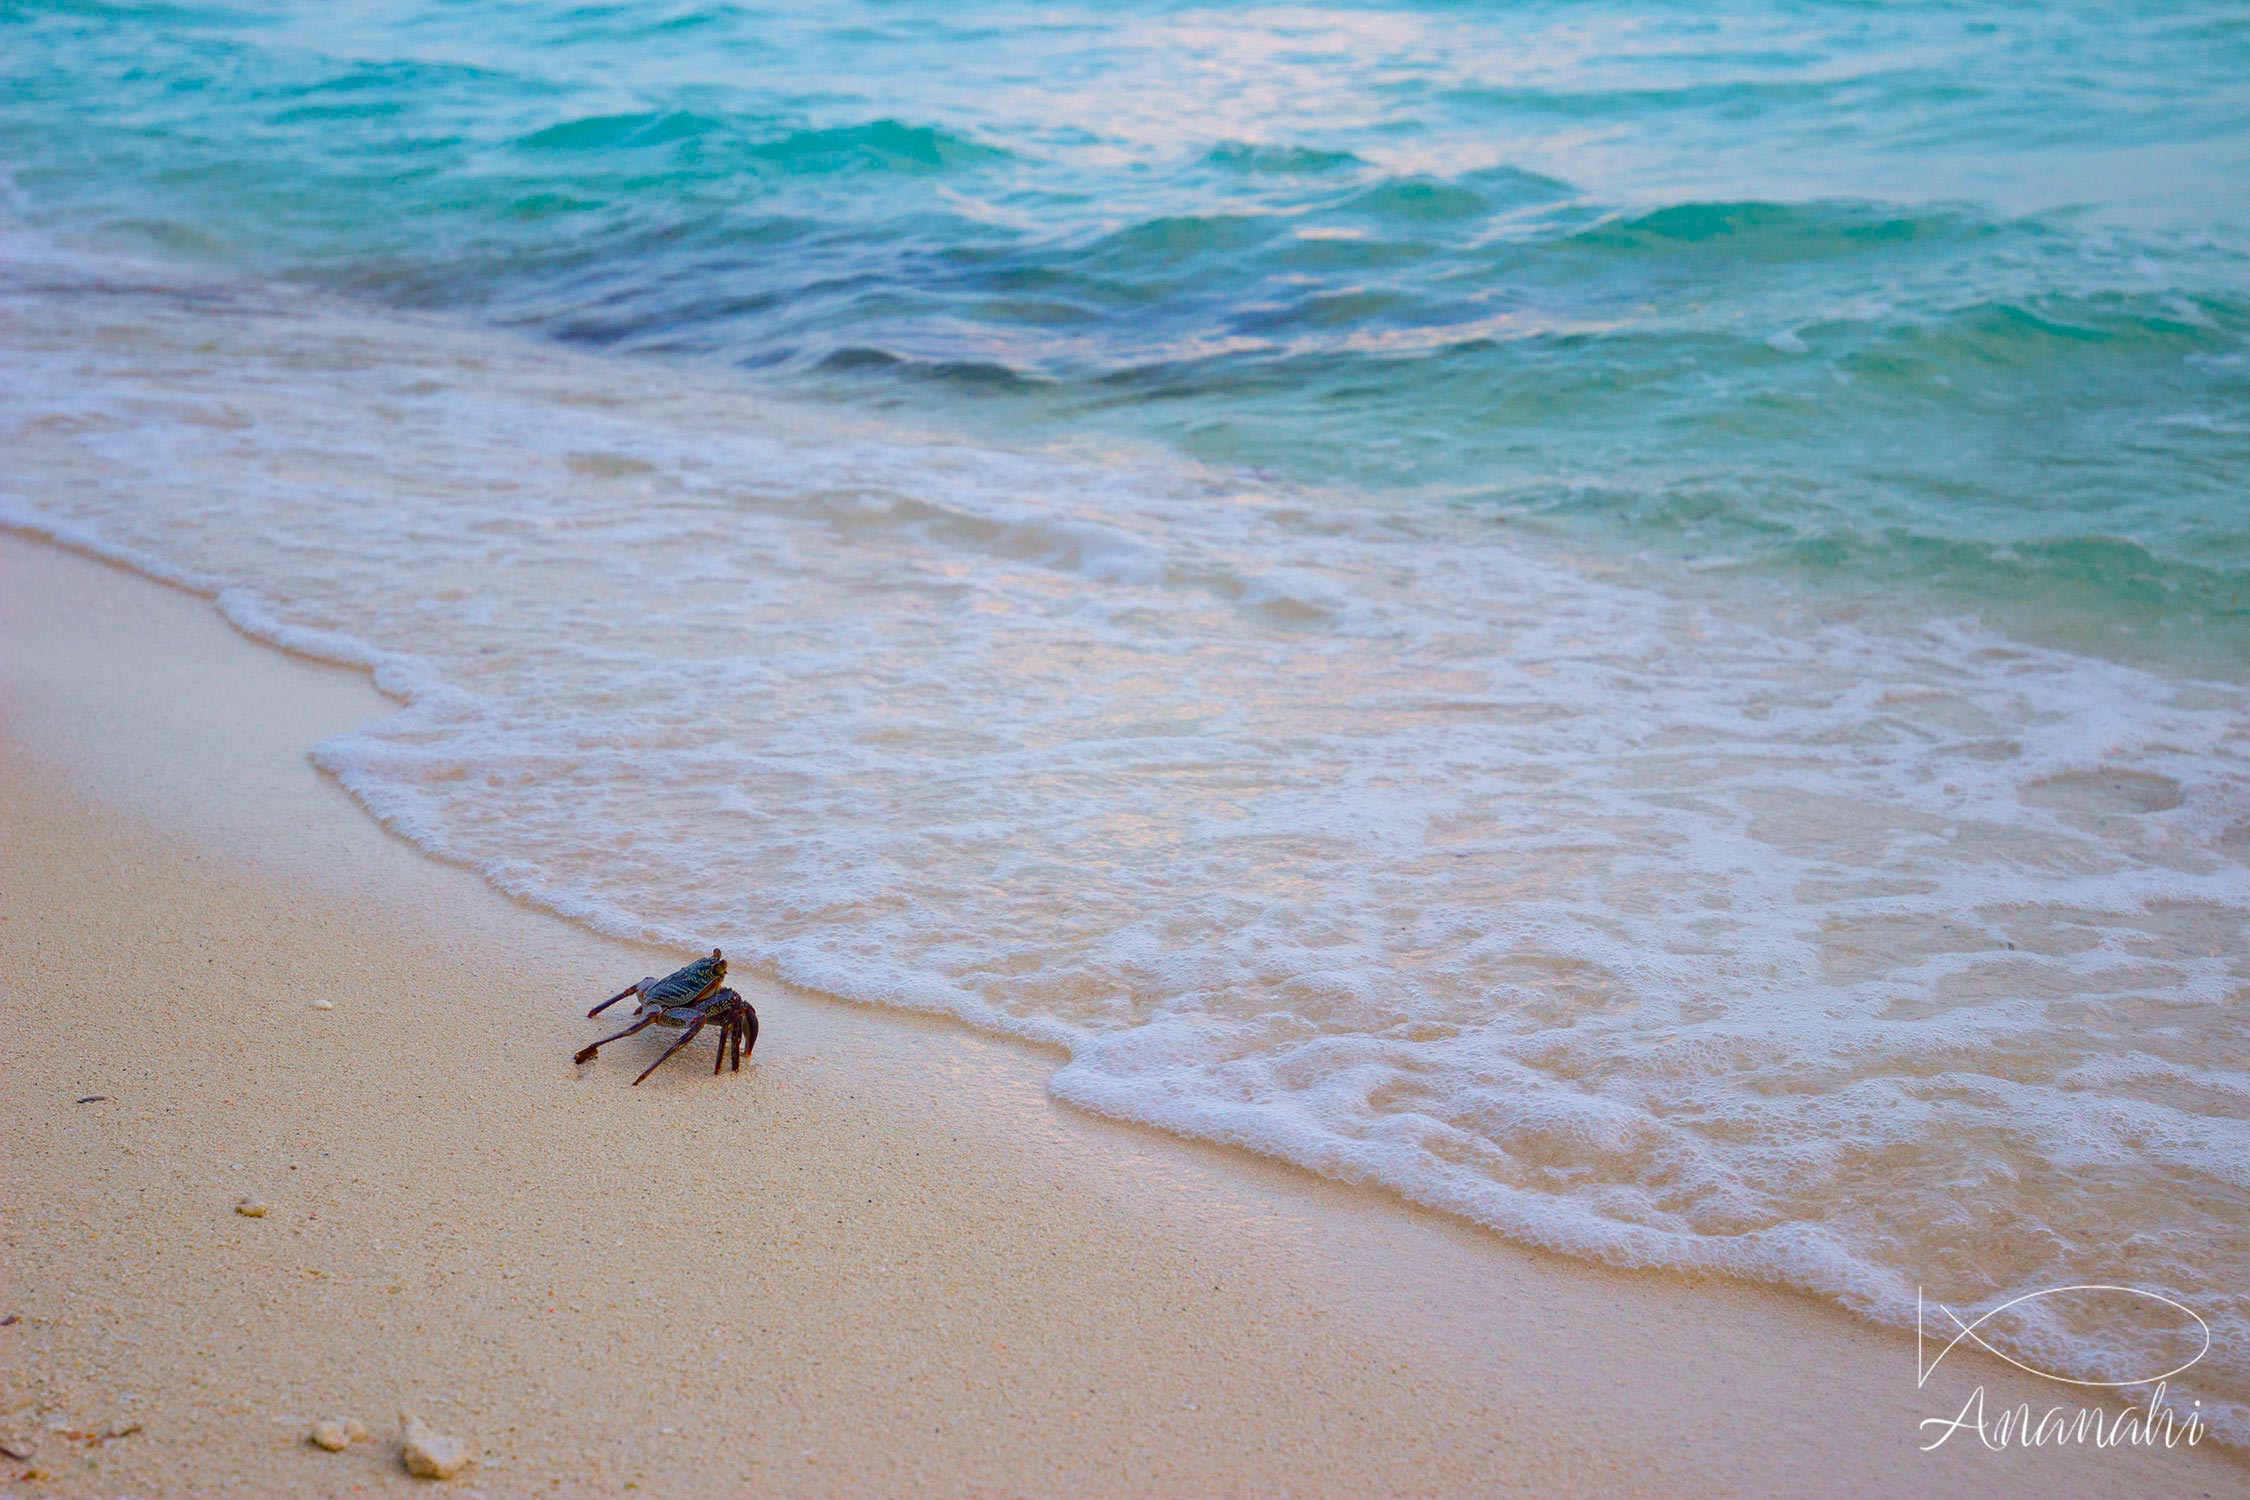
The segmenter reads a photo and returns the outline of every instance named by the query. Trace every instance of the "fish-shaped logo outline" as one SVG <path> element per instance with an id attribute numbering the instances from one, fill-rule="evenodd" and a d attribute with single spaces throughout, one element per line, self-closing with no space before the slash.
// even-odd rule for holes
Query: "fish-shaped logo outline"
<path id="1" fill-rule="evenodd" d="M 1944 1358 L 1966 1338 L 2014 1367 L 2045 1379 L 2082 1387 L 2113 1388 L 2155 1385 L 2187 1371 L 2208 1354 L 2213 1343 L 2209 1324 L 2196 1312 L 2174 1298 L 2145 1289 L 2111 1284 L 2081 1284 L 2037 1290 L 2019 1295 L 1966 1322 L 1948 1305 L 1935 1304 L 1958 1329 L 1934 1357 L 1926 1357 L 1928 1305 L 1924 1288 L 1917 1286 L 1917 1389 L 1921 1388 Z M 2039 1369 L 1993 1346 L 1975 1330 L 2008 1309 L 2040 1298 L 2075 1292 L 2115 1292 L 2159 1302 L 2188 1316 L 2203 1333 L 2202 1347 L 2182 1364 L 2159 1374 L 2119 1380 L 2094 1380 L 2074 1378 Z"/>

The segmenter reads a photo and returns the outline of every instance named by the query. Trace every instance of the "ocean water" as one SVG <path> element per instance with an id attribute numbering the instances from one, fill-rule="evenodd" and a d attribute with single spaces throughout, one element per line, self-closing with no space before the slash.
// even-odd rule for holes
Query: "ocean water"
<path id="1" fill-rule="evenodd" d="M 2053 1286 L 2112 1283 L 2174 1296 L 2210 1324 L 2213 1350 L 2172 1384 L 2233 1442 L 2250 1441 L 2250 24 L 2233 6 L 1574 5 L 1568 7 L 420 4 L 18 5 L 0 13 L 0 517 L 209 591 L 251 633 L 373 670 L 402 709 L 314 755 L 388 825 L 510 891 L 607 930 L 729 952 L 790 981 L 1060 1045 L 1060 1098 L 1373 1183 L 1555 1250 L 1771 1280 L 1904 1324 L 1921 1293 L 1967 1311 Z M 2123 1382 L 2181 1363 L 2201 1337 L 2134 1300 L 2083 1294 L 2019 1304 L 1985 1331 L 2042 1369 Z"/>

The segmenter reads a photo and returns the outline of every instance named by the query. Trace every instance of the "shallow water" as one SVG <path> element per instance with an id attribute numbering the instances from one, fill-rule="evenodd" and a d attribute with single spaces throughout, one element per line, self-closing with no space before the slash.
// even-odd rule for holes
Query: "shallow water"
<path id="1" fill-rule="evenodd" d="M 2239 490 L 2250 442 L 2250 23 L 2234 5 L 1716 4 L 1206 8 L 1181 5 L 387 4 L 21 5 L 0 18 L 0 147 L 32 221 L 415 306 L 461 310 L 579 343 L 736 363 L 789 390 L 909 411 L 1010 442 L 1139 440 L 1316 484 L 1389 489 L 1605 544 L 2000 612 L 2016 630 L 2238 673 L 2250 645 L 2250 528 Z"/>
<path id="2" fill-rule="evenodd" d="M 2210 1320 L 2218 1346 L 2175 1385 L 2250 1438 L 2249 693 L 2241 683 L 2250 371 L 2242 223 L 2245 27 L 2218 9 L 2070 14 L 1822 7 L 1595 11 L 835 9 L 817 23 L 743 8 L 270 11 L 29 6 L 0 21 L 0 136 L 17 188 L 0 289 L 4 516 L 209 589 L 246 629 L 375 669 L 407 709 L 317 756 L 391 826 L 516 892 L 611 930 L 730 951 L 793 981 L 1061 1044 L 1061 1097 L 1391 1187 L 1536 1243 L 1623 1262 L 1725 1270 L 1813 1290 L 1884 1321 L 2084 1281 L 2162 1290 Z M 2044 1298 L 2002 1322 L 2008 1346 L 2049 1368 L 2125 1380 L 2179 1345 L 2138 1306 Z"/>

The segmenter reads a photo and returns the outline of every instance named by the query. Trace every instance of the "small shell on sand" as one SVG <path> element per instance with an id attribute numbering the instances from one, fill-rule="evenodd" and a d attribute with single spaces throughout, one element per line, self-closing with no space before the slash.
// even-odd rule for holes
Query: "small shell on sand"
<path id="1" fill-rule="evenodd" d="M 28 1442 L 12 1440 L 0 1440 L 0 1454 L 17 1461 L 29 1460 L 33 1450 Z"/>
<path id="2" fill-rule="evenodd" d="M 323 1418 L 314 1422 L 307 1435 L 308 1441 L 330 1452 L 342 1451 L 352 1444 L 368 1440 L 370 1432 L 366 1425 L 355 1418 L 339 1420 Z"/>
<path id="3" fill-rule="evenodd" d="M 253 1218 L 263 1218 L 269 1209 L 263 1200 L 255 1196 L 245 1196 L 236 1204 L 235 1211 L 242 1216 Z"/>
<path id="4" fill-rule="evenodd" d="M 326 999 L 316 999 L 311 1002 L 311 1008 L 318 1010 L 330 1010 L 334 1008 L 334 1003 Z"/>
<path id="5" fill-rule="evenodd" d="M 438 1434 L 415 1416 L 406 1414 L 402 1419 L 402 1457 L 409 1473 L 422 1479 L 450 1479 L 467 1467 L 473 1460 L 467 1443 L 458 1438 Z"/>

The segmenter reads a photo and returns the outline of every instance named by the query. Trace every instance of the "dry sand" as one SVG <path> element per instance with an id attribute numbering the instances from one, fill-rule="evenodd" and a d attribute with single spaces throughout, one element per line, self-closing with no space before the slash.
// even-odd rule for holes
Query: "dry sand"
<path id="1" fill-rule="evenodd" d="M 753 1068 L 714 1080 L 701 1043 L 637 1090 L 626 1083 L 654 1052 L 637 1039 L 576 1070 L 570 1052 L 603 1030 L 586 1005 L 678 956 L 587 935 L 389 837 L 304 759 L 309 744 L 387 707 L 362 676 L 272 652 L 230 633 L 205 601 L 42 544 L 0 535 L 0 1030 L 6 1233 L 0 1336 L 0 1437 L 32 1441 L 30 1494 L 403 1494 L 398 1414 L 474 1440 L 481 1462 L 447 1489 L 495 1494 L 893 1494 L 2210 1495 L 2250 1493 L 2250 1467 L 2223 1451 L 1917 1452 L 1917 1419 L 1954 1411 L 1979 1381 L 1997 1402 L 2049 1404 L 2071 1392 L 1959 1352 L 1918 1392 L 1913 1341 L 1807 1300 L 1738 1284 L 1619 1272 L 1531 1252 L 1381 1194 L 1059 1109 L 1042 1090 L 1055 1059 L 959 1028 L 738 980 L 766 1025 Z M 362 1419 L 376 1436 L 336 1454 L 304 1441 L 317 1417 Z M 139 1431 L 97 1444 L 63 1434 L 138 1421 Z"/>

